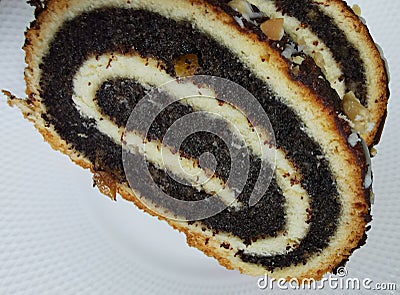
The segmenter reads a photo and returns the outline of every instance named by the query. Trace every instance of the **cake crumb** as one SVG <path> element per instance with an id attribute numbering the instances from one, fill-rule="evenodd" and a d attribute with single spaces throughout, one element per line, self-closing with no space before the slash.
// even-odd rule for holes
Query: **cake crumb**
<path id="1" fill-rule="evenodd" d="M 360 17 L 362 12 L 360 6 L 356 4 L 355 3 L 352 7 L 353 12 L 358 16 Z"/>
<path id="2" fill-rule="evenodd" d="M 93 176 L 94 186 L 97 186 L 100 192 L 104 194 L 114 201 L 116 201 L 116 191 L 117 191 L 116 187 L 116 183 L 114 179 L 109 173 L 102 171 L 97 171 L 99 172 L 95 172 Z"/>

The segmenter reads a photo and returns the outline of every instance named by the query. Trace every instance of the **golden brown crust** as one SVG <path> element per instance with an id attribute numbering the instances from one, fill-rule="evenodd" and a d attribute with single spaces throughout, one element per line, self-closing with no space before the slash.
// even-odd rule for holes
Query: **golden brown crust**
<path id="1" fill-rule="evenodd" d="M 371 68 L 371 73 L 369 74 L 378 80 L 369 81 L 368 86 L 369 89 L 368 108 L 371 114 L 372 120 L 375 124 L 374 128 L 365 138 L 366 143 L 370 148 L 379 143 L 382 130 L 382 126 L 385 122 L 389 96 L 388 81 L 388 75 L 385 63 L 367 27 L 354 12 L 344 1 L 338 0 L 331 0 L 319 1 L 315 1 L 321 5 L 327 5 L 332 7 L 342 16 L 340 19 L 339 25 L 348 29 L 343 31 L 348 35 L 350 30 L 352 34 L 357 34 L 358 43 L 356 44 L 356 48 L 363 52 L 367 53 L 369 60 L 365 61 Z"/>
<path id="2" fill-rule="evenodd" d="M 340 263 L 350 255 L 364 235 L 366 223 L 364 216 L 368 213 L 369 208 L 364 197 L 364 193 L 362 188 L 364 167 L 359 165 L 360 159 L 358 154 L 349 147 L 346 137 L 341 136 L 343 130 L 338 130 L 337 118 L 332 115 L 331 109 L 323 104 L 310 89 L 306 88 L 298 82 L 291 81 L 289 91 L 295 92 L 305 100 L 309 109 L 318 114 L 318 120 L 325 122 L 319 128 L 329 137 L 336 139 L 328 148 L 332 148 L 331 155 L 340 154 L 340 158 L 348 164 L 343 168 L 343 172 L 349 178 L 341 180 L 343 193 L 348 193 L 351 197 L 348 205 L 351 209 L 347 215 L 347 221 L 346 236 L 342 237 L 335 247 L 328 250 L 325 257 L 321 256 L 317 257 L 312 267 L 304 267 L 300 266 L 282 270 L 278 270 L 272 275 L 289 279 L 295 277 L 300 280 L 311 277 L 319 280 L 325 273 L 330 272 Z M 30 30 L 26 34 L 27 42 L 25 47 L 27 67 L 25 77 L 27 85 L 27 100 L 21 100 L 13 97 L 8 93 L 10 105 L 19 107 L 26 118 L 32 122 L 48 143 L 55 149 L 60 151 L 70 157 L 72 161 L 85 169 L 89 169 L 94 172 L 93 165 L 69 146 L 54 130 L 51 126 L 47 126 L 40 114 L 45 112 L 44 106 L 40 103 L 39 86 L 40 73 L 39 64 L 41 55 L 45 49 L 43 28 L 55 21 L 53 15 L 63 14 L 74 1 L 49 1 L 47 9 L 42 12 Z M 209 235 L 196 232 L 187 223 L 169 220 L 157 215 L 146 207 L 142 203 L 133 193 L 126 184 L 116 183 L 117 191 L 125 200 L 132 202 L 140 209 L 167 222 L 174 228 L 186 234 L 188 244 L 201 250 L 207 255 L 216 258 L 220 264 L 229 269 L 237 269 L 243 273 L 254 275 L 259 275 L 266 271 L 262 267 L 254 265 L 250 266 L 234 257 L 232 251 L 220 247 L 220 241 Z M 287 80 L 291 80 L 287 64 L 276 51 L 269 48 L 268 42 L 262 43 L 258 41 L 258 37 L 250 32 L 244 32 L 232 19 L 218 8 L 212 6 L 204 1 L 188 1 L 192 4 L 215 13 L 221 22 L 228 26 L 238 34 L 242 34 L 248 39 L 250 44 L 254 43 L 263 48 L 270 56 L 270 60 Z M 299 268 L 295 275 L 290 275 L 294 268 Z"/>
<path id="3" fill-rule="evenodd" d="M 338 27 L 345 35 L 351 44 L 360 51 L 367 79 L 367 95 L 366 99 L 368 112 L 369 110 L 371 117 L 370 122 L 374 124 L 371 131 L 369 125 L 363 137 L 370 148 L 379 142 L 386 116 L 389 95 L 388 82 L 388 74 L 384 59 L 373 40 L 366 25 L 364 25 L 362 21 L 344 1 L 338 0 L 311 0 L 317 5 L 324 14 L 331 17 Z M 286 33 L 292 37 L 294 41 L 303 44 L 305 41 L 311 52 L 325 52 L 324 57 L 320 54 L 314 56 L 313 53 L 307 53 L 317 61 L 315 62 L 326 70 L 328 69 L 327 75 L 328 79 L 337 88 L 340 98 L 345 95 L 346 88 L 340 77 L 343 73 L 340 65 L 336 63 L 331 53 L 329 48 L 317 34 L 306 26 L 300 23 L 297 24 L 290 15 L 281 12 L 279 8 L 273 5 L 276 1 L 248 0 L 267 15 L 272 17 L 285 18 Z"/>

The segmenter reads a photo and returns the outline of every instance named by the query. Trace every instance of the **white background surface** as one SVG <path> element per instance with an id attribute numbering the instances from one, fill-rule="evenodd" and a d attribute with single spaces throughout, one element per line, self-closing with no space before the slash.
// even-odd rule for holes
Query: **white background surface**
<path id="1" fill-rule="evenodd" d="M 18 110 L 9 108 L 1 94 L 0 104 L 0 294 L 270 294 L 278 291 L 262 291 L 257 288 L 257 279 L 226 270 L 197 250 L 187 246 L 183 235 L 138 210 L 132 205 L 120 199 L 115 204 L 92 187 L 91 174 L 72 164 L 66 156 L 52 150 L 30 123 L 24 120 Z M 373 209 L 374 218 L 367 245 L 353 255 L 347 266 L 350 277 L 369 278 L 376 282 L 395 282 L 400 289 L 400 253 L 399 248 L 400 238 L 399 221 L 400 203 L 399 142 L 400 136 L 400 104 L 398 100 L 400 85 L 400 21 L 400 1 L 391 0 L 375 1 L 358 0 L 375 41 L 381 45 L 389 62 L 391 73 L 391 97 L 388 120 L 381 143 L 378 147 L 378 156 L 373 159 L 376 200 Z M 18 96 L 24 97 L 23 71 L 24 67 L 24 55 L 21 49 L 24 41 L 23 33 L 32 18 L 32 10 L 21 0 L 0 0 L 0 88 L 12 90 Z M 324 289 L 323 294 L 342 294 L 354 292 Z M 372 294 L 376 292 L 361 291 L 353 293 Z"/>

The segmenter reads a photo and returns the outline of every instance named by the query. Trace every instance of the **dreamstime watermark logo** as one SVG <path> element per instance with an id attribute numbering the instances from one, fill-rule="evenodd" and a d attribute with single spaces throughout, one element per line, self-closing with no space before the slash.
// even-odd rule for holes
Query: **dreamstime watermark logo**
<path id="1" fill-rule="evenodd" d="M 122 139 L 122 149 L 123 163 L 128 182 L 141 201 L 146 207 L 160 215 L 170 219 L 191 221 L 204 219 L 218 214 L 229 206 L 242 206 L 236 201 L 246 185 L 249 174 L 251 153 L 262 159 L 259 169 L 258 178 L 248 200 L 248 206 L 254 206 L 261 199 L 267 190 L 274 173 L 275 165 L 275 139 L 273 130 L 268 117 L 261 105 L 253 95 L 241 86 L 229 80 L 211 76 L 194 76 L 176 79 L 150 91 L 135 107 L 129 118 Z M 196 160 L 178 153 L 181 149 L 194 135 L 200 133 L 216 137 L 223 142 L 229 153 L 230 163 L 228 179 L 224 181 L 216 176 L 217 158 L 211 151 L 204 151 Z M 187 195 L 179 197 L 189 187 L 207 193 L 205 198 L 186 200 Z"/>
<path id="2" fill-rule="evenodd" d="M 322 290 L 329 289 L 333 290 L 368 291 L 396 291 L 398 286 L 394 283 L 375 282 L 369 278 L 358 278 L 350 277 L 346 267 L 339 267 L 335 276 L 331 274 L 318 281 L 312 278 L 306 278 L 301 280 L 293 278 L 288 281 L 285 279 L 279 279 L 271 278 L 266 275 L 263 277 L 258 279 L 258 287 L 262 290 Z"/>

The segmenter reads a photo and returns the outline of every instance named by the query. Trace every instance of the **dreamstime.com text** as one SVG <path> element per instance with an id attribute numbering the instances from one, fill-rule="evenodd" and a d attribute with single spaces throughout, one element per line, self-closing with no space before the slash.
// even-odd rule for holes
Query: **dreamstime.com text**
<path id="1" fill-rule="evenodd" d="M 271 278 L 266 275 L 263 277 L 258 279 L 258 287 L 263 290 L 321 290 L 325 289 L 338 290 L 355 290 L 378 291 L 397 291 L 398 287 L 396 283 L 391 283 L 375 282 L 369 278 L 353 278 L 349 277 L 346 268 L 342 267 L 337 270 L 337 275 L 330 275 L 319 281 L 311 278 L 309 279 L 304 279 L 301 281 L 295 278 L 288 281 L 284 279 L 277 279 Z"/>

